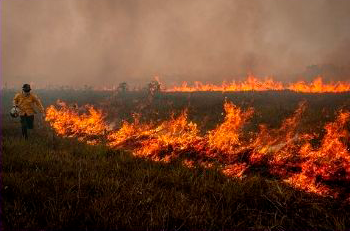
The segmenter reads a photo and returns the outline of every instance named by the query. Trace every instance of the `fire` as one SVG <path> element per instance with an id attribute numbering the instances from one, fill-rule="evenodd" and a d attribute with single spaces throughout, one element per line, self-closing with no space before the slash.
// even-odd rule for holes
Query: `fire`
<path id="1" fill-rule="evenodd" d="M 284 120 L 280 128 L 276 129 L 268 129 L 266 125 L 260 125 L 260 131 L 256 136 L 254 142 L 251 142 L 252 153 L 250 157 L 250 162 L 253 164 L 260 164 L 263 162 L 264 158 L 268 158 L 268 162 L 271 166 L 270 173 L 275 174 L 279 174 L 282 170 L 282 174 L 286 174 L 285 168 L 286 162 L 294 157 L 295 153 L 297 153 L 299 148 L 298 143 L 302 142 L 308 141 L 311 135 L 301 135 L 297 133 L 297 128 L 300 121 L 303 113 L 306 107 L 306 103 L 304 102 L 299 104 L 299 106 L 292 116 Z"/>
<path id="2" fill-rule="evenodd" d="M 147 139 L 142 142 L 142 147 L 134 151 L 137 156 L 149 156 L 157 160 L 162 160 L 168 161 L 172 158 L 174 158 L 173 154 L 178 153 L 189 148 L 191 144 L 195 143 L 195 141 L 199 139 L 199 131 L 196 124 L 188 121 L 187 116 L 187 112 L 185 111 L 175 118 L 173 117 L 168 121 L 164 122 L 153 130 L 152 135 Z M 162 151 L 165 155 L 159 155 Z M 166 153 L 162 150 L 168 150 Z"/>
<path id="3" fill-rule="evenodd" d="M 244 112 L 241 109 L 230 102 L 225 102 L 224 109 L 226 114 L 224 122 L 215 129 L 213 131 L 209 131 L 207 139 L 208 145 L 211 151 L 217 150 L 221 152 L 221 153 L 230 154 L 234 153 L 238 151 L 242 145 L 240 137 L 240 133 L 243 126 L 246 122 L 253 114 L 253 109 L 249 109 Z"/>
<path id="4" fill-rule="evenodd" d="M 135 141 L 140 139 L 141 137 L 150 135 L 152 131 L 151 130 L 152 125 L 145 124 L 141 124 L 140 121 L 140 115 L 138 114 L 134 114 L 133 117 L 134 118 L 134 122 L 133 123 L 129 123 L 126 121 L 124 121 L 122 126 L 119 130 L 110 132 L 111 133 L 107 136 L 107 140 L 109 141 L 108 145 L 112 147 L 125 147 L 127 146 L 126 141 L 129 140 L 134 139 Z"/>
<path id="5" fill-rule="evenodd" d="M 343 92 L 350 91 L 350 84 L 348 83 L 337 81 L 339 82 L 324 84 L 321 77 L 317 77 L 312 83 L 308 84 L 303 81 L 298 81 L 300 82 L 290 84 L 288 88 L 290 90 L 298 92 L 314 93 L 333 92 Z"/>
<path id="6" fill-rule="evenodd" d="M 270 78 L 265 79 L 264 81 L 260 81 L 255 77 L 253 75 L 249 75 L 246 81 L 240 82 L 236 82 L 234 81 L 230 83 L 224 82 L 220 85 L 208 84 L 204 84 L 198 81 L 194 82 L 194 87 L 189 86 L 187 82 L 183 82 L 181 86 L 177 87 L 176 86 L 166 91 L 169 92 L 184 92 L 207 91 L 224 91 L 222 92 L 229 91 L 255 91 L 278 90 L 283 90 L 283 83 L 274 81 Z"/>
<path id="7" fill-rule="evenodd" d="M 87 113 L 79 115 L 78 108 L 68 107 L 63 101 L 58 103 L 61 107 L 60 109 L 56 109 L 56 107 L 52 106 L 48 107 L 46 111 L 46 116 L 45 120 L 49 122 L 50 124 L 58 134 L 68 137 L 76 137 L 80 139 L 78 140 L 86 141 L 93 144 L 97 143 L 100 138 L 105 134 L 108 129 L 108 125 L 104 122 L 104 118 L 101 111 L 94 109 L 94 107 L 89 105 L 85 106 Z"/>
<path id="8" fill-rule="evenodd" d="M 160 161 L 168 162 L 175 159 L 179 159 L 188 167 L 202 166 L 209 168 L 216 165 L 226 176 L 243 178 L 257 172 L 268 177 L 277 177 L 294 187 L 308 192 L 343 198 L 350 198 L 350 193 L 346 190 L 350 183 L 350 135 L 349 131 L 350 111 L 340 111 L 334 122 L 327 123 L 324 127 L 325 134 L 321 136 L 316 134 L 302 133 L 298 131 L 299 124 L 306 109 L 306 102 L 301 103 L 292 115 L 284 120 L 279 128 L 271 129 L 266 125 L 260 125 L 259 131 L 248 135 L 243 132 L 244 125 L 248 123 L 254 112 L 252 108 L 244 110 L 226 100 L 224 104 L 225 117 L 224 121 L 211 131 L 201 134 L 196 123 L 189 121 L 187 110 L 182 111 L 178 116 L 172 115 L 169 120 L 159 123 L 141 123 L 138 115 L 134 115 L 134 123 L 124 122 L 120 129 L 114 130 L 109 129 L 101 111 L 95 109 L 91 106 L 86 107 L 87 113 L 78 114 L 78 110 L 64 105 L 59 110 L 52 106 L 47 109 L 47 120 L 59 135 L 78 138 L 85 141 L 97 142 L 103 139 L 111 148 L 122 148 L 131 150 L 135 156 Z M 320 141 L 318 147 L 313 143 L 316 138 Z"/>
<path id="9" fill-rule="evenodd" d="M 125 122 L 120 130 L 111 133 L 108 137 L 111 146 L 116 147 L 120 147 L 132 140 L 133 142 L 135 155 L 146 157 L 149 157 L 155 160 L 168 160 L 172 155 L 158 156 L 159 152 L 165 149 L 171 150 L 169 154 L 188 148 L 198 137 L 199 130 L 197 129 L 197 125 L 191 122 L 188 122 L 187 116 L 187 112 L 183 111 L 178 117 L 173 117 L 168 121 L 166 121 L 157 126 L 153 126 L 149 124 L 140 124 L 137 119 L 131 124 Z"/>
<path id="10" fill-rule="evenodd" d="M 287 181 L 298 187 L 308 191 L 316 192 L 325 194 L 329 193 L 330 189 L 326 187 L 322 186 L 322 191 L 316 187 L 322 183 L 322 182 L 330 184 L 350 184 L 350 153 L 347 144 L 350 144 L 350 136 L 349 131 L 346 127 L 350 120 L 350 112 L 341 111 L 338 116 L 335 122 L 332 122 L 325 125 L 326 134 L 324 135 L 319 148 L 313 148 L 310 143 L 305 144 L 300 150 L 299 154 L 305 160 L 301 165 L 302 170 L 301 173 L 288 179 Z"/>
<path id="11" fill-rule="evenodd" d="M 280 82 L 275 81 L 271 78 L 267 78 L 263 81 L 259 80 L 255 77 L 253 75 L 249 75 L 245 81 L 239 82 L 234 81 L 230 83 L 224 82 L 220 85 L 210 84 L 206 84 L 196 81 L 194 82 L 194 86 L 189 86 L 188 82 L 183 82 L 181 86 L 175 86 L 167 90 L 167 92 L 185 92 L 208 91 L 219 91 L 223 92 L 242 91 L 265 91 L 272 90 L 276 91 L 287 90 L 306 93 L 323 93 L 327 92 L 332 93 L 337 93 L 350 91 L 350 82 L 339 82 L 324 83 L 321 77 L 318 77 L 310 83 L 304 81 L 300 81 L 295 83 L 284 84 Z"/>

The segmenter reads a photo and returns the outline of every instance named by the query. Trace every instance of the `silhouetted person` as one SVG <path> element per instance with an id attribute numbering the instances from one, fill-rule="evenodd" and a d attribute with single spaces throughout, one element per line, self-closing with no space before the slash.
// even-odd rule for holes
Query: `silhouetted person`
<path id="1" fill-rule="evenodd" d="M 36 95 L 30 93 L 31 89 L 30 85 L 28 84 L 24 84 L 22 88 L 22 92 L 16 94 L 13 100 L 13 106 L 18 108 L 19 112 L 22 130 L 22 136 L 26 139 L 28 139 L 28 133 L 27 129 L 33 129 L 34 119 L 34 115 L 37 112 L 33 109 L 35 104 L 39 109 L 41 113 L 44 113 L 44 108 L 41 103 L 39 99 Z"/>

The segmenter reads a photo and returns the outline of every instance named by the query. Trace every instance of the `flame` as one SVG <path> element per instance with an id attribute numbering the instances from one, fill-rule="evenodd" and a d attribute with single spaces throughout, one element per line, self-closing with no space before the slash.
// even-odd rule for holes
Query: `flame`
<path id="1" fill-rule="evenodd" d="M 188 82 L 184 82 L 179 86 L 175 86 L 165 91 L 168 92 L 185 92 L 208 91 L 235 92 L 236 91 L 265 91 L 272 90 L 276 91 L 287 90 L 306 93 L 321 93 L 330 92 L 334 93 L 345 92 L 350 91 L 350 83 L 346 82 L 339 82 L 323 83 L 321 76 L 318 77 L 310 83 L 306 83 L 305 81 L 301 81 L 294 83 L 290 83 L 285 85 L 280 82 L 275 81 L 271 78 L 267 78 L 261 81 L 253 75 L 249 75 L 245 81 L 239 82 L 234 81 L 229 83 L 224 82 L 220 85 L 210 84 L 205 84 L 198 81 L 194 81 L 194 86 L 189 86 Z"/>
<path id="2" fill-rule="evenodd" d="M 59 101 L 57 104 L 60 105 L 61 109 L 56 109 L 56 107 L 52 105 L 46 109 L 46 116 L 45 120 L 49 122 L 50 124 L 58 134 L 68 137 L 76 137 L 80 140 L 87 141 L 92 144 L 97 144 L 99 139 L 103 136 L 108 129 L 108 125 L 104 122 L 104 118 L 101 111 L 94 109 L 94 107 L 89 105 L 85 106 L 87 113 L 79 114 L 77 108 L 68 107 L 65 103 Z"/>
<path id="3" fill-rule="evenodd" d="M 316 79 L 309 84 L 304 82 L 305 81 L 298 81 L 300 82 L 290 84 L 288 88 L 290 90 L 298 92 L 313 93 L 335 92 L 343 92 L 350 91 L 350 83 L 348 83 L 337 81 L 339 82 L 324 84 L 321 77 L 317 77 Z"/>
<path id="4" fill-rule="evenodd" d="M 331 194 L 331 189 L 321 184 L 322 183 L 330 183 L 337 184 L 341 183 L 346 184 L 350 184 L 350 154 L 349 149 L 346 144 L 350 144 L 350 136 L 349 131 L 346 127 L 350 120 L 350 113 L 341 110 L 335 122 L 328 123 L 325 126 L 326 133 L 322 140 L 319 148 L 313 149 L 310 143 L 305 144 L 300 150 L 299 154 L 305 160 L 301 165 L 302 170 L 301 173 L 286 180 L 288 182 L 299 188 L 312 192 L 316 192 L 322 194 Z"/>
<path id="5" fill-rule="evenodd" d="M 286 161 L 294 156 L 295 153 L 298 152 L 298 147 L 297 143 L 301 140 L 305 141 L 310 139 L 311 135 L 299 135 L 297 132 L 297 128 L 300 121 L 303 113 L 306 107 L 306 103 L 302 101 L 299 105 L 297 109 L 292 116 L 288 118 L 283 121 L 281 127 L 277 129 L 268 129 L 266 125 L 260 125 L 260 131 L 256 136 L 254 141 L 250 145 L 253 150 L 249 160 L 253 164 L 258 164 L 262 162 L 264 158 L 268 157 L 269 158 L 268 162 L 271 166 L 270 173 L 276 174 L 282 170 L 284 175 L 286 173 L 285 168 Z"/>
<path id="6" fill-rule="evenodd" d="M 78 138 L 93 144 L 99 142 L 102 137 L 111 148 L 124 148 L 132 150 L 135 156 L 160 161 L 168 162 L 175 159 L 180 159 L 184 165 L 189 167 L 202 166 L 208 168 L 218 165 L 227 176 L 241 178 L 257 172 L 268 177 L 277 177 L 296 188 L 319 195 L 350 198 L 350 194 L 346 189 L 350 183 L 350 136 L 348 127 L 350 122 L 350 111 L 339 111 L 335 121 L 327 123 L 324 127 L 325 133 L 322 137 L 316 134 L 302 133 L 298 130 L 300 122 L 306 109 L 306 103 L 302 102 L 291 116 L 284 120 L 279 128 L 271 129 L 266 125 L 260 125 L 260 130 L 247 136 L 243 131 L 244 125 L 248 123 L 253 114 L 254 110 L 250 108 L 243 110 L 229 101 L 225 101 L 224 106 L 225 116 L 224 121 L 211 131 L 201 134 L 196 123 L 189 121 L 187 110 L 182 111 L 178 116 L 172 115 L 169 120 L 157 124 L 140 122 L 140 115 L 135 115 L 132 123 L 124 122 L 119 130 L 109 130 L 101 111 L 95 109 L 91 106 L 86 107 L 87 113 L 79 114 L 77 108 L 71 108 L 64 104 L 58 110 L 53 106 L 48 107 L 46 119 L 59 135 Z M 319 146 L 312 145 L 314 139 L 319 139 Z"/>
<path id="7" fill-rule="evenodd" d="M 222 92 L 229 91 L 250 91 L 255 90 L 255 91 L 278 90 L 283 90 L 283 86 L 281 82 L 276 82 L 271 78 L 267 78 L 263 81 L 259 81 L 257 78 L 252 75 L 249 75 L 246 81 L 240 82 L 236 82 L 234 81 L 230 83 L 224 82 L 220 85 L 208 84 L 204 84 L 196 80 L 193 87 L 189 86 L 187 82 L 183 82 L 181 86 L 177 87 L 176 86 L 166 91 L 170 92 L 184 92 L 207 91 L 224 91 Z"/>
<path id="8" fill-rule="evenodd" d="M 187 116 L 187 112 L 183 111 L 177 118 L 172 117 L 169 121 L 164 122 L 153 130 L 152 135 L 146 140 L 142 141 L 142 147 L 134 151 L 137 156 L 151 156 L 153 159 L 158 160 L 165 159 L 163 160 L 168 161 L 172 158 L 177 156 L 173 155 L 189 148 L 191 144 L 195 143 L 195 141 L 199 139 L 199 131 L 196 124 L 188 121 Z M 158 154 L 164 150 L 169 150 L 163 153 L 164 156 Z"/>
<path id="9" fill-rule="evenodd" d="M 148 136 L 152 132 L 151 129 L 151 125 L 145 124 L 141 124 L 140 121 L 140 115 L 138 114 L 134 114 L 133 117 L 134 118 L 134 122 L 133 123 L 129 123 L 126 121 L 124 121 L 122 126 L 119 130 L 115 131 L 113 131 L 107 136 L 107 140 L 109 141 L 108 145 L 112 147 L 119 147 L 123 146 L 125 147 L 127 146 L 126 142 L 129 140 L 134 139 L 135 141 L 139 139 L 144 136 Z"/>
<path id="10" fill-rule="evenodd" d="M 239 147 L 242 146 L 240 138 L 241 129 L 246 122 L 253 114 L 253 109 L 251 108 L 244 112 L 241 109 L 230 102 L 225 102 L 224 106 L 224 110 L 226 114 L 224 122 L 215 129 L 213 131 L 209 131 L 208 136 L 208 145 L 211 151 L 216 150 L 220 151 L 221 153 L 230 154 L 239 151 Z"/>

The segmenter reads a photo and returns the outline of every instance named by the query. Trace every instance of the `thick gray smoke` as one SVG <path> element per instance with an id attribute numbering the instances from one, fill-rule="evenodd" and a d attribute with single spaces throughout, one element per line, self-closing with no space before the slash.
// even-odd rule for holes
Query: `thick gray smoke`
<path id="1" fill-rule="evenodd" d="M 348 80 L 350 75 L 350 13 L 350 0 L 344 0 L 248 0 L 87 0 L 13 0 L 2 2 L 1 22 L 3 81 L 10 85 L 19 85 L 24 82 L 33 82 L 38 85 L 44 86 L 48 84 L 67 85 L 80 85 L 85 84 L 99 86 L 117 84 L 122 81 L 140 85 L 151 80 L 154 75 L 158 75 L 162 81 L 171 84 L 176 82 L 197 80 L 215 82 L 241 77 L 250 72 L 260 76 L 272 75 L 277 79 L 285 81 L 293 80 L 303 74 L 307 78 L 323 72 L 328 78 Z"/>

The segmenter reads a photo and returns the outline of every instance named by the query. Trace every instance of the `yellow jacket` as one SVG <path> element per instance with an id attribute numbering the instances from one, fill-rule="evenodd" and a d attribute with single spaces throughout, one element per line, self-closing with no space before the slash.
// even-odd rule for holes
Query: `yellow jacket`
<path id="1" fill-rule="evenodd" d="M 39 99 L 36 95 L 30 93 L 27 95 L 26 95 L 23 93 L 17 93 L 14 98 L 13 101 L 13 105 L 18 107 L 20 111 L 20 116 L 27 115 L 32 115 L 36 113 L 36 112 L 33 107 L 34 105 L 35 104 L 39 109 L 41 113 L 44 113 L 45 110 L 41 103 Z"/>

